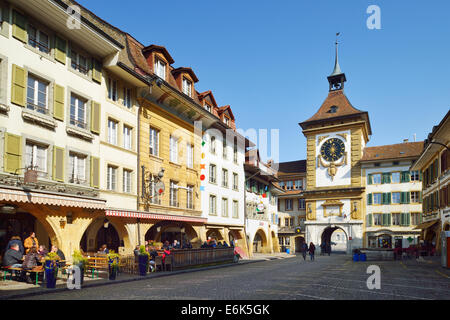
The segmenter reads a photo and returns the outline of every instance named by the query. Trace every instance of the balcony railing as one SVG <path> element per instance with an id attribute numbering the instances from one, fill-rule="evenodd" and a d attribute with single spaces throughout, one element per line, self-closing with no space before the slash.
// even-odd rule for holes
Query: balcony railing
<path id="1" fill-rule="evenodd" d="M 41 106 L 28 102 L 27 103 L 27 109 L 29 109 L 38 112 L 42 114 L 48 115 L 49 113 L 49 111 L 47 107 L 45 106 Z"/>
<path id="2" fill-rule="evenodd" d="M 84 122 L 76 119 L 72 117 L 70 119 L 70 124 L 80 128 L 85 129 L 87 128 L 87 124 Z"/>
<path id="3" fill-rule="evenodd" d="M 33 47 L 38 49 L 38 50 L 47 54 L 51 51 L 50 50 L 47 44 L 42 43 L 38 41 L 34 38 L 29 37 L 29 45 Z"/>

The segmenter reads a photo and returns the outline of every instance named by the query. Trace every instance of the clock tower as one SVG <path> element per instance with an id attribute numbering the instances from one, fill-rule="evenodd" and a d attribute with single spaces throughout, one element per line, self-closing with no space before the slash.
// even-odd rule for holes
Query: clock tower
<path id="1" fill-rule="evenodd" d="M 341 70 L 338 59 L 338 43 L 336 40 L 336 51 L 335 66 L 332 74 L 327 77 L 329 84 L 329 94 L 317 112 L 309 119 L 299 124 L 307 140 L 307 183 L 305 193 L 307 222 L 306 220 L 306 242 L 313 242 L 316 246 L 338 242 L 345 245 L 331 247 L 332 251 L 341 250 L 351 254 L 352 248 L 362 247 L 365 201 L 365 183 L 361 172 L 360 159 L 371 134 L 371 129 L 368 112 L 362 111 L 354 108 L 344 93 L 344 84 L 347 80 L 345 75 Z"/>

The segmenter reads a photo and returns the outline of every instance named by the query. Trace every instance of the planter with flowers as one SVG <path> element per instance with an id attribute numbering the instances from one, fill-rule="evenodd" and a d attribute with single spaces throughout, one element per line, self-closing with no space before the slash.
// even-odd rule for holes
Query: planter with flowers
<path id="1" fill-rule="evenodd" d="M 147 274 L 149 258 L 150 255 L 146 250 L 144 245 L 141 245 L 139 251 L 138 259 L 139 263 L 139 272 L 141 276 L 145 276 Z"/>
<path id="2" fill-rule="evenodd" d="M 84 281 L 84 273 L 88 264 L 88 259 L 82 255 L 82 254 L 79 250 L 75 250 L 72 256 L 73 260 L 73 265 L 76 266 L 80 269 L 80 284 L 82 285 Z"/>
<path id="3" fill-rule="evenodd" d="M 119 267 L 119 260 L 120 256 L 112 250 L 111 250 L 109 254 L 108 255 L 108 259 L 109 267 L 108 265 L 109 271 L 109 280 L 114 280 L 116 279 Z"/>
<path id="4" fill-rule="evenodd" d="M 47 285 L 47 288 L 54 288 L 56 287 L 56 283 L 58 270 L 58 262 L 61 258 L 54 252 L 49 252 L 45 257 L 45 273 Z"/>

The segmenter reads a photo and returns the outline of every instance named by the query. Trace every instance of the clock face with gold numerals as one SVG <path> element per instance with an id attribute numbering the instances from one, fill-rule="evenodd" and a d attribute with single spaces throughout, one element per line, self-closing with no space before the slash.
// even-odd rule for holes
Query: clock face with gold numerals
<path id="1" fill-rule="evenodd" d="M 329 162 L 334 162 L 341 158 L 344 154 L 345 150 L 345 145 L 343 141 L 339 139 L 335 138 L 331 138 L 331 139 L 326 140 L 323 144 L 321 148 L 321 155 L 323 159 Z"/>

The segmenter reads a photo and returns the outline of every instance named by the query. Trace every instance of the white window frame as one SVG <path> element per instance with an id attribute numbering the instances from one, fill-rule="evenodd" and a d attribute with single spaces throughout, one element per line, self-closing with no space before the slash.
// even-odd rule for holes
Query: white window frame
<path id="1" fill-rule="evenodd" d="M 159 77 L 164 80 L 166 80 L 166 63 L 164 62 L 160 59 L 156 58 L 155 63 L 155 74 Z"/>
<path id="2" fill-rule="evenodd" d="M 87 101 L 84 99 L 72 93 L 71 95 L 70 108 L 70 121 L 69 119 L 70 124 L 84 129 L 87 129 L 86 117 L 87 115 Z M 83 116 L 81 119 L 80 116 L 80 103 L 83 107 Z M 75 114 L 72 114 L 72 107 L 73 105 L 74 109 Z M 75 100 L 75 105 L 72 104 L 74 98 Z M 74 123 L 71 122 L 74 121 Z M 79 125 L 82 124 L 82 126 Z"/>
<path id="3" fill-rule="evenodd" d="M 215 136 L 211 136 L 210 141 L 210 153 L 212 154 L 216 154 L 216 140 Z"/>
<path id="4" fill-rule="evenodd" d="M 286 190 L 292 190 L 294 189 L 294 185 L 293 181 L 286 181 Z"/>
<path id="5" fill-rule="evenodd" d="M 107 168 L 107 189 L 112 191 L 116 191 L 117 189 L 117 167 L 110 165 L 108 165 Z"/>
<path id="6" fill-rule="evenodd" d="M 132 89 L 130 88 L 124 87 L 123 90 L 123 105 L 129 109 L 133 108 L 132 107 Z"/>
<path id="7" fill-rule="evenodd" d="M 182 87 L 183 93 L 189 96 L 190 98 L 192 95 L 192 82 L 188 79 L 184 77 L 183 78 L 182 83 Z"/>
<path id="8" fill-rule="evenodd" d="M 89 58 L 84 55 L 73 49 L 71 49 L 71 68 L 84 75 L 88 75 L 89 73 Z M 85 65 L 82 65 L 80 59 L 81 61 L 81 57 L 85 59 Z"/>
<path id="9" fill-rule="evenodd" d="M 41 145 L 35 143 L 31 141 L 27 141 L 25 147 L 25 167 L 28 167 L 33 166 L 32 170 L 33 169 L 37 166 L 38 175 L 42 177 L 48 176 L 47 175 L 47 163 L 48 157 L 47 153 L 48 151 L 48 147 Z M 41 151 L 43 155 L 42 163 L 43 161 L 43 167 L 39 166 L 39 158 L 42 158 L 42 157 L 39 157 L 39 151 Z M 28 147 L 31 147 L 31 154 L 27 152 Z"/>
<path id="10" fill-rule="evenodd" d="M 170 197 L 169 202 L 170 206 L 174 207 L 178 207 L 179 206 L 178 201 L 178 193 L 177 182 L 173 181 L 170 181 Z"/>
<path id="11" fill-rule="evenodd" d="M 170 161 L 174 163 L 178 163 L 178 142 L 179 138 L 177 138 L 171 135 L 170 138 Z"/>
<path id="12" fill-rule="evenodd" d="M 186 205 L 187 209 L 194 209 L 194 200 L 193 191 L 194 187 L 191 185 L 187 185 L 186 196 Z"/>
<path id="13" fill-rule="evenodd" d="M 154 156 L 159 156 L 159 130 L 156 129 L 152 127 L 150 127 L 149 142 L 149 153 Z"/>
<path id="14" fill-rule="evenodd" d="M 394 204 L 400 204 L 401 200 L 401 192 L 392 192 L 391 199 L 391 203 Z M 398 193 L 398 197 L 397 197 L 393 195 L 397 195 Z"/>
<path id="15" fill-rule="evenodd" d="M 38 77 L 33 74 L 29 73 L 27 79 L 27 109 L 33 110 L 40 113 L 47 114 L 49 113 L 49 85 L 48 81 L 46 81 Z M 40 105 L 39 97 L 39 93 L 45 93 L 45 106 Z M 45 92 L 39 91 L 39 85 L 41 84 L 45 85 Z M 31 103 L 29 100 L 29 94 L 32 89 L 33 91 L 33 100 Z M 30 86 L 30 80 L 34 80 L 32 86 Z M 40 112 L 41 108 L 45 110 L 45 112 Z"/>
<path id="16" fill-rule="evenodd" d="M 392 226 L 399 226 L 403 225 L 401 223 L 401 215 L 403 214 L 395 212 L 397 213 L 391 213 L 391 218 Z"/>
<path id="17" fill-rule="evenodd" d="M 187 168 L 193 168 L 194 158 L 194 146 L 187 142 L 186 145 L 186 164 Z"/>
<path id="18" fill-rule="evenodd" d="M 239 189 L 239 175 L 237 173 L 233 173 L 233 190 L 237 190 L 236 191 Z"/>
<path id="19" fill-rule="evenodd" d="M 217 197 L 214 195 L 210 195 L 209 198 L 209 214 L 212 215 L 217 215 Z"/>
<path id="20" fill-rule="evenodd" d="M 288 211 L 292 211 L 293 209 L 293 199 L 285 199 L 285 210 Z"/>
<path id="21" fill-rule="evenodd" d="M 229 210 L 228 205 L 229 203 L 228 198 L 222 198 L 222 204 L 221 202 L 222 208 L 221 208 L 222 213 L 222 217 L 228 217 Z"/>
<path id="22" fill-rule="evenodd" d="M 119 144 L 118 143 L 118 130 L 119 124 L 116 120 L 112 119 L 108 119 L 108 143 L 115 145 Z"/>
<path id="23" fill-rule="evenodd" d="M 373 198 L 372 201 L 373 199 L 372 204 L 375 205 L 381 205 L 382 203 L 382 193 L 373 193 L 373 197 L 372 195 Z M 379 196 L 379 202 L 376 202 L 375 199 L 378 198 Z"/>
<path id="24" fill-rule="evenodd" d="M 114 79 L 110 77 L 109 79 L 108 77 L 108 99 L 112 101 L 117 102 L 118 100 L 118 80 Z"/>
<path id="25" fill-rule="evenodd" d="M 123 169 L 123 192 L 126 193 L 131 193 L 132 191 L 132 172 L 131 170 Z"/>
<path id="26" fill-rule="evenodd" d="M 82 182 L 86 182 L 87 181 L 86 176 L 86 162 L 87 156 L 75 153 L 69 153 L 69 170 L 70 180 L 74 182 L 78 181 Z"/>
<path id="27" fill-rule="evenodd" d="M 400 183 L 401 179 L 401 175 L 400 172 L 392 172 L 391 175 L 391 183 Z M 397 181 L 394 181 L 394 176 L 398 176 L 398 177 Z"/>
<path id="28" fill-rule="evenodd" d="M 124 125 L 123 128 L 123 147 L 128 150 L 132 150 L 132 134 L 133 130 L 130 126 Z"/>
<path id="29" fill-rule="evenodd" d="M 228 188 L 228 170 L 226 169 L 222 169 L 222 187 Z"/>
<path id="30" fill-rule="evenodd" d="M 233 209 L 232 216 L 234 218 L 239 218 L 239 202 L 237 200 L 233 200 L 233 204 L 232 211 Z"/>
<path id="31" fill-rule="evenodd" d="M 210 164 L 209 173 L 209 182 L 215 184 L 217 181 L 217 169 L 216 165 L 212 164 Z"/>
<path id="32" fill-rule="evenodd" d="M 375 184 L 381 184 L 381 175 L 382 177 L 381 173 L 375 173 L 377 174 L 373 174 L 372 177 L 372 183 Z M 376 183 L 375 178 L 377 178 L 377 182 Z"/>

